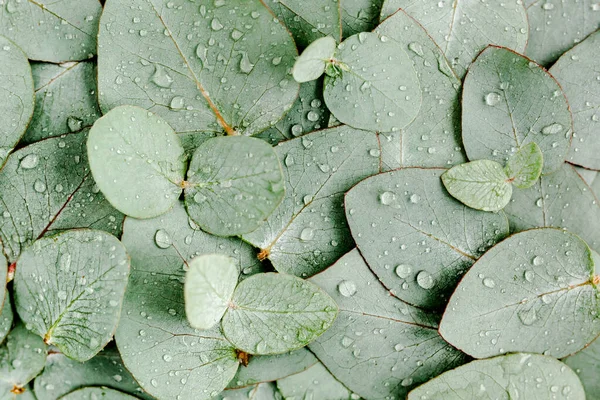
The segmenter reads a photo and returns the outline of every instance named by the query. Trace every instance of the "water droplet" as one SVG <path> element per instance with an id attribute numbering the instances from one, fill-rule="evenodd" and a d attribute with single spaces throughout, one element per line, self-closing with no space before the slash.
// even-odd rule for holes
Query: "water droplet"
<path id="1" fill-rule="evenodd" d="M 387 192 L 383 192 L 379 197 L 380 202 L 384 205 L 388 205 L 392 204 L 395 200 L 396 199 L 396 195 L 392 192 L 386 191 Z"/>
<path id="2" fill-rule="evenodd" d="M 254 66 L 250 61 L 248 56 L 246 52 L 243 52 L 241 57 L 239 66 L 241 71 L 244 73 L 248 74 L 253 70 Z"/>
<path id="3" fill-rule="evenodd" d="M 75 132 L 81 130 L 83 126 L 83 120 L 73 116 L 69 116 L 67 119 L 67 125 L 68 129 L 72 132 Z"/>
<path id="4" fill-rule="evenodd" d="M 487 94 L 485 98 L 485 101 L 488 106 L 493 106 L 497 105 L 500 101 L 501 100 L 501 96 L 497 93 L 495 92 L 491 92 Z"/>
<path id="5" fill-rule="evenodd" d="M 39 156 L 38 155 L 34 153 L 30 153 L 23 158 L 20 163 L 21 168 L 26 169 L 31 169 L 35 168 L 38 164 L 39 160 Z"/>
<path id="6" fill-rule="evenodd" d="M 297 124 L 296 124 L 291 127 L 291 132 L 293 136 L 298 136 L 302 134 L 303 132 L 303 128 L 301 125 Z"/>
<path id="7" fill-rule="evenodd" d="M 41 193 L 45 192 L 46 188 L 46 184 L 40 180 L 39 179 L 34 182 L 34 190 L 39 193 Z"/>
<path id="8" fill-rule="evenodd" d="M 159 248 L 165 249 L 170 247 L 172 245 L 172 241 L 169 234 L 164 230 L 160 229 L 156 231 L 154 239 L 156 244 Z"/>
<path id="9" fill-rule="evenodd" d="M 422 288 L 426 290 L 428 290 L 434 287 L 435 283 L 432 275 L 428 272 L 424 270 L 421 270 L 417 275 L 417 284 Z"/>
<path id="10" fill-rule="evenodd" d="M 524 277 L 526 281 L 531 282 L 532 282 L 535 277 L 535 275 L 534 271 L 528 270 L 524 272 Z"/>
<path id="11" fill-rule="evenodd" d="M 529 326 L 533 324 L 537 319 L 537 315 L 534 309 L 530 308 L 531 309 L 523 309 L 517 312 L 519 318 L 523 324 Z"/>
<path id="12" fill-rule="evenodd" d="M 224 28 L 224 27 L 220 21 L 216 18 L 213 18 L 211 22 L 211 29 L 215 31 L 218 31 Z"/>
<path id="13" fill-rule="evenodd" d="M 345 297 L 350 297 L 352 296 L 356 293 L 357 289 L 355 283 L 351 281 L 345 280 L 338 284 L 338 290 L 341 295 Z"/>
<path id="14" fill-rule="evenodd" d="M 265 352 L 266 348 L 266 343 L 264 341 L 260 341 L 256 346 L 256 351 L 258 354 L 263 353 Z"/>
<path id="15" fill-rule="evenodd" d="M 542 265 L 544 263 L 544 259 L 540 256 L 535 256 L 532 260 L 533 265 L 538 266 Z"/>
<path id="16" fill-rule="evenodd" d="M 410 202 L 414 204 L 417 204 L 420 200 L 421 199 L 419 195 L 417 194 L 412 194 L 410 197 Z"/>
<path id="17" fill-rule="evenodd" d="M 173 78 L 168 74 L 166 70 L 162 65 L 156 64 L 155 67 L 155 71 L 151 78 L 151 81 L 158 86 L 164 88 L 169 88 L 173 82 Z"/>
<path id="18" fill-rule="evenodd" d="M 405 279 L 409 277 L 412 272 L 412 267 L 409 265 L 405 264 L 401 264 L 396 267 L 395 272 L 397 276 L 403 279 Z"/>
<path id="19" fill-rule="evenodd" d="M 554 4 L 550 3 L 544 3 L 542 6 L 543 9 L 547 11 L 555 9 L 554 8 Z"/>
<path id="20" fill-rule="evenodd" d="M 415 42 L 411 42 L 410 44 L 409 42 L 408 48 L 416 54 L 422 57 L 424 54 L 422 46 L 419 43 Z"/>
<path id="21" fill-rule="evenodd" d="M 397 344 L 394 346 L 394 350 L 397 352 L 399 352 L 405 349 L 405 348 L 406 347 L 401 344 Z"/>
<path id="22" fill-rule="evenodd" d="M 176 109 L 180 109 L 184 108 L 184 101 L 183 97 L 178 96 L 174 96 L 170 103 L 170 108 L 175 110 Z"/>
<path id="23" fill-rule="evenodd" d="M 307 119 L 312 122 L 315 122 L 319 120 L 319 114 L 315 111 L 309 111 L 307 115 Z"/>
<path id="24" fill-rule="evenodd" d="M 482 282 L 483 282 L 483 285 L 489 288 L 494 288 L 495 286 L 495 281 L 493 279 L 489 278 L 484 278 Z"/>
<path id="25" fill-rule="evenodd" d="M 543 128 L 541 132 L 544 134 L 548 135 L 551 134 L 556 134 L 561 132 L 563 128 L 563 126 L 562 125 L 558 123 L 554 123 Z"/>
<path id="26" fill-rule="evenodd" d="M 300 239 L 303 241 L 309 241 L 313 239 L 314 237 L 314 230 L 311 228 L 305 228 L 301 231 L 300 235 Z"/>
<path id="27" fill-rule="evenodd" d="M 240 31 L 236 29 L 233 29 L 231 33 L 231 38 L 235 41 L 239 40 L 243 35 L 243 32 Z"/>
<path id="28" fill-rule="evenodd" d="M 163 360 L 166 362 L 171 362 L 173 360 L 172 356 L 168 354 L 164 354 L 163 356 Z"/>

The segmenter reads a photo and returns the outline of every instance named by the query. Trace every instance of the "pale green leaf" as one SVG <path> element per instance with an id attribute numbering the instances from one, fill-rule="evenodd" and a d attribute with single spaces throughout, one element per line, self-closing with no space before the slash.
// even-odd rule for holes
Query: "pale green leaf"
<path id="1" fill-rule="evenodd" d="M 382 4 L 384 0 L 340 0 L 342 23 L 343 37 L 346 38 L 361 32 L 367 32 L 371 31 L 377 26 Z"/>
<path id="2" fill-rule="evenodd" d="M 13 321 L 13 314 L 12 305 L 10 300 L 10 296 L 7 293 L 4 299 L 3 307 L 0 311 L 0 343 L 2 343 L 11 329 Z"/>
<path id="3" fill-rule="evenodd" d="M 220 394 L 213 398 L 213 400 L 283 400 L 277 389 L 276 385 L 273 383 L 262 383 L 257 385 L 236 389 L 227 389 Z"/>
<path id="4" fill-rule="evenodd" d="M 133 400 L 137 399 L 137 398 L 125 393 L 112 389 L 104 387 L 86 387 L 74 391 L 60 398 L 62 400 L 95 400 L 103 398 L 113 400 Z"/>
<path id="5" fill-rule="evenodd" d="M 278 354 L 301 348 L 313 341 L 330 327 L 338 312 L 335 302 L 325 293 L 314 284 L 291 275 L 272 273 L 257 274 L 241 282 L 235 290 L 231 303 L 222 320 L 222 330 L 227 339 L 238 349 L 251 354 Z"/>
<path id="6" fill-rule="evenodd" d="M 317 363 L 305 371 L 277 381 L 277 387 L 282 396 L 286 399 L 305 399 L 334 400 L 350 400 L 352 393 L 341 383 L 333 377 L 321 363 Z"/>
<path id="7" fill-rule="evenodd" d="M 185 184 L 185 201 L 187 210 L 191 218 L 204 230 L 215 235 L 224 236 L 240 235 L 256 230 L 281 202 L 285 194 L 283 173 L 277 154 L 269 144 L 259 139 L 240 136 L 233 137 L 219 137 L 206 140 L 195 151 L 190 163 Z"/>
<path id="8" fill-rule="evenodd" d="M 600 358 L 600 341 L 597 339 L 586 348 L 575 354 L 563 359 L 563 362 L 575 371 L 578 375 L 589 399 L 600 398 L 600 382 L 598 379 L 598 375 L 600 372 L 600 366 L 599 362 Z"/>
<path id="9" fill-rule="evenodd" d="M 327 65 L 333 57 L 335 53 L 337 45 L 336 40 L 330 36 L 320 38 L 311 43 L 302 53 L 295 62 L 293 69 L 293 76 L 296 81 L 302 83 L 318 79 L 325 71 Z"/>
<path id="10" fill-rule="evenodd" d="M 184 289 L 186 316 L 192 327 L 203 330 L 211 328 L 219 322 L 227 309 L 237 283 L 239 271 L 236 264 L 238 260 L 219 254 L 208 254 L 194 258 L 189 262 L 185 280 Z"/>
<path id="11" fill-rule="evenodd" d="M 98 186 L 109 202 L 117 209 L 125 214 L 138 218 L 150 218 L 165 213 L 177 201 L 182 188 L 184 169 L 183 147 L 172 128 L 158 116 L 136 106 L 121 106 L 112 110 L 94 123 L 87 141 L 87 151 L 91 171 Z"/>
<path id="12" fill-rule="evenodd" d="M 331 72 L 325 77 L 324 98 L 328 107 L 338 120 L 355 128 L 381 132 L 391 132 L 400 130 L 412 122 L 419 112 L 422 98 L 420 84 L 412 62 L 404 50 L 403 46 L 383 34 L 362 32 L 347 39 L 339 45 L 334 57 L 335 61 L 331 64 L 335 71 Z"/>
<path id="13" fill-rule="evenodd" d="M 66 61 L 81 60 L 93 57 L 96 52 L 98 21 L 103 7 L 98 0 L 5 0 L 0 13 L 0 34 L 8 37 L 19 45 L 25 52 L 29 59 L 59 63 Z"/>
<path id="14" fill-rule="evenodd" d="M 569 161 L 587 168 L 600 169 L 600 147 L 598 137 L 598 132 L 600 128 L 600 82 L 598 78 L 598 59 L 600 59 L 600 30 L 591 35 L 580 44 L 564 54 L 553 66 L 550 71 L 556 78 L 561 85 L 569 101 L 574 121 L 574 137 L 573 146 L 568 157 Z M 600 24 L 600 11 L 598 13 L 598 24 Z M 600 9 L 600 2 L 595 5 Z"/>
<path id="15" fill-rule="evenodd" d="M 402 300 L 421 307 L 434 308 L 444 305 L 462 276 L 470 267 L 488 248 L 508 235 L 508 222 L 503 213 L 487 213 L 469 208 L 450 197 L 444 189 L 440 177 L 445 170 L 408 168 L 381 174 L 364 180 L 348 192 L 345 199 L 346 214 L 354 239 L 365 260 L 384 285 Z"/>
<path id="16" fill-rule="evenodd" d="M 277 271 L 302 276 L 309 276 L 324 269 L 353 247 L 343 209 L 343 194 L 361 180 L 377 172 L 379 167 L 378 141 L 375 134 L 343 126 L 312 133 L 280 144 L 275 149 L 284 167 L 286 194 L 282 203 L 259 229 L 243 236 L 244 240 L 261 249 L 260 257 L 269 259 Z"/>
<path id="17" fill-rule="evenodd" d="M 520 189 L 526 189 L 534 185 L 537 181 L 540 178 L 543 166 L 543 155 L 538 145 L 534 142 L 531 142 L 526 145 L 522 146 L 515 154 L 510 157 L 505 168 L 505 172 L 509 179 L 512 185 Z"/>
<path id="18" fill-rule="evenodd" d="M 485 360 L 474 361 L 468 364 L 447 372 L 435 378 L 411 392 L 407 400 L 456 400 L 480 398 L 499 399 L 558 399 L 581 400 L 586 399 L 581 383 L 574 372 L 558 360 L 542 355 L 518 353 Z"/>
<path id="19" fill-rule="evenodd" d="M 567 100 L 555 79 L 538 64 L 508 49 L 490 46 L 482 53 L 470 68 L 463 85 L 462 120 L 462 135 L 467 156 L 472 160 L 489 159 L 504 165 L 508 158 L 523 146 L 531 142 L 537 143 L 543 153 L 544 163 L 543 173 L 547 174 L 557 170 L 563 164 L 569 148 L 572 134 L 572 119 Z"/>
<path id="20" fill-rule="evenodd" d="M 481 257 L 467 273 L 458 286 L 447 307 L 440 326 L 440 333 L 449 343 L 476 358 L 485 358 L 509 352 L 521 351 L 546 354 L 558 358 L 566 356 L 582 349 L 600 334 L 600 318 L 598 314 L 600 296 L 595 285 L 594 266 L 588 246 L 578 236 L 558 229 L 542 228 L 515 234 L 494 247 Z"/>
<path id="21" fill-rule="evenodd" d="M 104 232 L 85 229 L 65 231 L 54 236 L 40 239 L 22 252 L 17 262 L 14 287 L 16 310 L 23 321 L 32 327 L 33 331 L 44 338 L 44 343 L 56 345 L 65 355 L 79 361 L 86 361 L 99 352 L 112 338 L 120 316 L 122 301 L 129 273 L 129 260 L 124 247 L 115 237 Z"/>
<path id="22" fill-rule="evenodd" d="M 131 104 L 143 107 L 164 118 L 178 133 L 191 131 L 240 132 L 246 135 L 258 133 L 276 123 L 292 105 L 298 93 L 298 86 L 289 73 L 298 53 L 291 35 L 260 0 L 246 0 L 235 5 L 209 0 L 174 2 L 169 6 L 161 0 L 107 0 L 101 17 L 98 49 L 99 97 L 101 108 L 105 112 L 118 105 Z"/>
<path id="23" fill-rule="evenodd" d="M 477 160 L 471 162 L 455 166 L 446 172 L 441 176 L 443 183 L 449 194 L 467 206 L 480 210 L 487 211 L 498 211 L 503 209 L 507 205 L 511 198 L 512 194 L 512 189 L 511 180 L 500 164 L 494 161 L 486 160 Z"/>
<path id="24" fill-rule="evenodd" d="M 438 374 L 465 362 L 466 357 L 443 341 L 437 331 L 437 315 L 428 314 L 393 297 L 381 284 L 362 259 L 358 251 L 354 250 L 346 255 L 331 267 L 310 279 L 332 296 L 340 308 L 340 314 L 330 329 L 308 347 L 334 376 L 348 388 L 365 399 L 403 399 L 410 389 Z"/>

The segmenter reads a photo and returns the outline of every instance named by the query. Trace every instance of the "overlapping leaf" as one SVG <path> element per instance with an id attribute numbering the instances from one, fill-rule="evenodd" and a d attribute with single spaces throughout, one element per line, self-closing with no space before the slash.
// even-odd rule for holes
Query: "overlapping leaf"
<path id="1" fill-rule="evenodd" d="M 216 400 L 281 400 L 281 396 L 274 383 L 264 383 L 237 389 L 229 389 L 224 391 L 212 399 Z"/>
<path id="2" fill-rule="evenodd" d="M 277 381 L 277 387 L 282 396 L 287 399 L 292 398 L 307 399 L 305 398 L 324 399 L 350 400 L 352 393 L 343 385 L 333 377 L 321 363 L 317 363 L 305 371 Z"/>
<path id="3" fill-rule="evenodd" d="M 564 359 L 563 362 L 576 372 L 580 379 L 588 399 L 597 398 L 600 394 L 600 383 L 597 378 L 599 370 L 600 350 L 600 343 L 597 339 L 586 348 L 579 352 Z"/>
<path id="4" fill-rule="evenodd" d="M 361 32 L 368 32 L 372 30 L 377 26 L 379 17 L 384 0 L 340 0 L 343 36 L 346 38 Z"/>

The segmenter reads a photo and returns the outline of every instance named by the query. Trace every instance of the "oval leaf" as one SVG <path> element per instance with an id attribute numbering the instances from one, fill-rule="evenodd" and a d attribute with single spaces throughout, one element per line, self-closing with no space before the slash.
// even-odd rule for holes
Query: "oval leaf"
<path id="1" fill-rule="evenodd" d="M 178 138 L 170 126 L 159 117 L 138 107 L 130 106 L 122 106 L 114 109 L 94 123 L 87 142 L 87 152 L 92 173 L 98 186 L 111 204 L 124 214 L 139 218 L 150 218 L 165 213 L 177 200 L 181 191 L 184 173 L 183 149 Z"/>
<path id="2" fill-rule="evenodd" d="M 577 353 L 564 359 L 562 361 L 575 371 L 578 375 L 589 399 L 600 397 L 600 382 L 597 378 L 600 371 L 600 367 L 598 361 L 600 358 L 600 340 L 597 339 L 588 346 L 588 347 Z"/>
<path id="3" fill-rule="evenodd" d="M 62 400 L 93 400 L 103 398 L 114 400 L 133 400 L 137 399 L 137 398 L 124 393 L 119 391 L 108 388 L 102 387 L 86 387 L 74 391 L 60 398 Z"/>
<path id="4" fill-rule="evenodd" d="M 572 119 L 567 100 L 556 80 L 540 66 L 528 59 L 508 49 L 491 46 L 483 51 L 472 65 L 464 81 L 463 94 L 462 135 L 467 156 L 472 160 L 487 159 L 503 164 L 516 151 L 530 142 L 536 142 L 543 153 L 544 163 L 543 173 L 547 174 L 557 170 L 563 164 L 569 148 L 572 134 Z"/>
<path id="5" fill-rule="evenodd" d="M 223 333 L 236 348 L 251 354 L 278 354 L 304 347 L 328 329 L 337 315 L 337 306 L 329 296 L 313 284 L 291 275 L 268 273 L 255 275 L 240 283 L 234 293 L 230 306 L 222 320 Z M 248 329 L 249 323 L 252 329 Z"/>
<path id="6" fill-rule="evenodd" d="M 129 259 L 122 244 L 113 236 L 100 231 L 82 229 L 67 231 L 52 237 L 39 239 L 22 253 L 17 262 L 14 288 L 16 309 L 23 321 L 31 326 L 36 333 L 44 338 L 45 343 L 55 345 L 66 355 L 79 361 L 88 360 L 96 354 L 111 340 L 119 320 L 123 296 L 129 273 Z"/>
<path id="7" fill-rule="evenodd" d="M 332 37 L 328 36 L 316 40 L 309 45 L 302 53 L 295 62 L 292 73 L 295 80 L 300 83 L 307 82 L 318 79 L 325 71 L 327 65 L 334 56 L 337 45 L 336 41 Z"/>
<path id="8" fill-rule="evenodd" d="M 440 326 L 440 333 L 449 343 L 476 358 L 484 358 L 515 351 L 542 353 L 559 358 L 566 356 L 582 349 L 600 334 L 600 319 L 598 312 L 600 296 L 597 289 L 590 249 L 581 239 L 571 233 L 555 229 L 544 228 L 522 232 L 512 236 L 491 249 L 478 260 L 464 277 L 450 300 Z"/>
<path id="9" fill-rule="evenodd" d="M 270 145 L 259 139 L 237 136 L 235 137 L 219 137 L 210 139 L 201 144 L 195 151 L 188 169 L 185 193 L 186 208 L 190 216 L 201 228 L 210 233 L 221 236 L 231 236 L 244 234 L 256 230 L 262 223 L 277 207 L 284 197 L 284 186 L 283 175 L 277 154 Z"/>
<path id="10" fill-rule="evenodd" d="M 517 153 L 510 157 L 506 166 L 505 167 L 505 171 L 511 183 L 518 188 L 522 189 L 526 189 L 534 185 L 541 175 L 543 164 L 543 155 L 539 147 L 534 141 L 528 144 L 523 146 Z"/>

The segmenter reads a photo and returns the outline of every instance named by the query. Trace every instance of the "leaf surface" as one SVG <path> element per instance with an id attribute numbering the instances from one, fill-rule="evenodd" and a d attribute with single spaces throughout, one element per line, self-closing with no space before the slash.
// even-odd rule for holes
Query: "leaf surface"
<path id="1" fill-rule="evenodd" d="M 526 189 L 534 185 L 541 175 L 543 164 L 543 155 L 538 145 L 534 142 L 530 142 L 530 143 L 522 147 L 517 153 L 510 157 L 505 167 L 505 171 L 511 182 L 515 186 L 520 189 Z"/>
<path id="2" fill-rule="evenodd" d="M 4 304 L 6 302 L 8 306 L 9 302 L 5 300 L 9 299 L 9 293 L 6 289 L 6 284 L 9 280 L 8 273 L 8 264 L 6 259 L 4 256 L 0 256 L 0 311 L 0 315 L 2 315 Z M 2 341 L 3 335 L 0 335 L 0 344 Z M 1 241 L 0 243 L 0 247 L 2 247 Z M 10 329 L 10 326 L 7 328 Z"/>
<path id="3" fill-rule="evenodd" d="M 323 399 L 350 400 L 352 393 L 341 383 L 333 377 L 321 363 L 317 363 L 305 371 L 277 381 L 277 387 L 279 391 L 285 399 L 296 398 L 302 399 L 309 398 Z"/>
<path id="4" fill-rule="evenodd" d="M 582 383 L 588 399 L 600 397 L 600 382 L 598 382 L 599 365 L 598 360 L 600 360 L 600 341 L 596 339 L 586 348 L 577 353 L 561 360 L 577 373 Z"/>
<path id="5" fill-rule="evenodd" d="M 311 43 L 302 53 L 295 62 L 293 69 L 293 76 L 296 81 L 300 83 L 308 82 L 319 78 L 324 73 L 329 60 L 333 58 L 336 50 L 337 44 L 334 38 L 330 36 L 326 36 L 318 39 Z"/>
<path id="6" fill-rule="evenodd" d="M 100 398 L 104 398 L 114 400 L 133 400 L 137 399 L 137 398 L 125 393 L 112 389 L 104 387 L 86 387 L 74 391 L 62 397 L 61 396 L 61 400 L 94 400 Z"/>
<path id="7" fill-rule="evenodd" d="M 3 308 L 0 311 L 0 343 L 2 343 L 8 334 L 12 326 L 13 322 L 13 312 L 10 297 L 7 292 L 4 302 Z"/>
<path id="8" fill-rule="evenodd" d="M 212 399 L 216 400 L 281 400 L 281 395 L 278 391 L 276 385 L 273 383 L 262 383 L 257 385 L 236 389 L 227 389 Z"/>
<path id="9" fill-rule="evenodd" d="M 340 0 L 342 23 L 343 36 L 346 38 L 361 32 L 370 32 L 377 26 L 382 4 L 385 0 Z"/>

